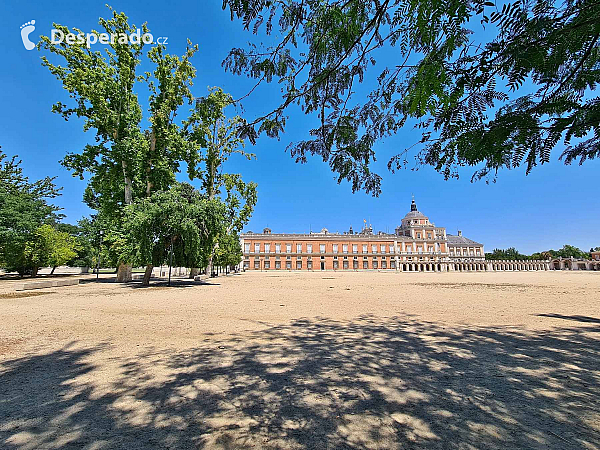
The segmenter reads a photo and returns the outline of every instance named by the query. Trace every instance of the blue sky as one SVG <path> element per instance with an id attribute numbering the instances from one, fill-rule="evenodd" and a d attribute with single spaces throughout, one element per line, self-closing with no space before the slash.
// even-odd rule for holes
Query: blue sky
<path id="1" fill-rule="evenodd" d="M 418 132 L 408 127 L 396 136 L 376 144 L 376 150 L 382 156 L 374 167 L 383 178 L 383 194 L 377 199 L 363 193 L 352 194 L 349 183 L 337 184 L 328 166 L 316 157 L 304 165 L 295 164 L 285 149 L 288 144 L 307 137 L 312 121 L 296 111 L 291 111 L 288 126 L 280 141 L 261 136 L 257 145 L 246 148 L 258 156 L 253 162 L 233 158 L 228 169 L 258 183 L 259 202 L 247 230 L 259 231 L 267 225 L 275 232 L 305 232 L 326 227 L 333 232 L 360 228 L 364 218 L 377 230 L 392 231 L 409 209 L 412 193 L 421 211 L 454 235 L 459 228 L 465 236 L 485 244 L 487 251 L 514 246 L 526 253 L 559 247 L 567 243 L 586 249 L 600 245 L 600 198 L 598 188 L 600 161 L 587 162 L 584 166 L 565 166 L 557 160 L 559 151 L 555 152 L 550 163 L 539 167 L 527 177 L 523 168 L 501 172 L 496 184 L 470 183 L 471 170 L 465 168 L 459 180 L 446 181 L 431 168 L 423 167 L 416 171 L 404 170 L 392 175 L 385 167 L 388 157 L 418 139 Z M 5 31 L 0 53 L 2 62 L 0 100 L 0 144 L 7 155 L 19 154 L 27 175 L 34 179 L 57 175 L 57 185 L 64 187 L 63 194 L 56 202 L 67 216 L 66 222 L 74 222 L 91 212 L 81 201 L 85 182 L 72 177 L 58 162 L 68 151 L 78 152 L 94 135 L 82 131 L 81 122 L 64 120 L 50 112 L 53 102 L 68 100 L 61 85 L 40 63 L 41 52 L 24 50 L 19 26 L 34 19 L 37 27 L 30 37 L 36 42 L 40 34 L 49 34 L 54 22 L 88 31 L 97 28 L 98 17 L 109 15 L 103 1 L 3 2 L 0 8 L 0 25 Z M 221 1 L 110 2 L 114 8 L 127 14 L 135 25 L 147 21 L 153 36 L 168 36 L 168 52 L 182 54 L 187 37 L 201 48 L 194 60 L 198 73 L 193 89 L 194 96 L 206 95 L 208 86 L 220 86 L 235 97 L 245 94 L 252 85 L 250 80 L 226 73 L 220 64 L 232 47 L 243 46 L 254 37 L 238 23 L 230 21 L 229 13 L 221 10 Z M 277 83 L 259 88 L 245 104 L 245 116 L 250 119 L 276 104 L 280 92 Z"/>

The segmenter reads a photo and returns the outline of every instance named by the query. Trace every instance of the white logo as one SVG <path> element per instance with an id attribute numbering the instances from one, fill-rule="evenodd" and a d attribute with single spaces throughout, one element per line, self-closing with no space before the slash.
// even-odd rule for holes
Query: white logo
<path id="1" fill-rule="evenodd" d="M 21 25 L 21 36 L 23 44 L 26 50 L 31 50 L 35 48 L 35 44 L 29 40 L 29 34 L 35 30 L 35 20 L 31 20 L 31 21 Z"/>
<path id="2" fill-rule="evenodd" d="M 50 42 L 53 44 L 61 44 L 64 42 L 69 45 L 78 44 L 80 45 L 85 44 L 87 48 L 96 43 L 105 44 L 112 44 L 116 43 L 123 44 L 138 44 L 142 43 L 147 44 L 152 44 L 155 42 L 163 45 L 167 45 L 167 37 L 160 37 L 154 40 L 154 36 L 150 33 L 141 34 L 139 27 L 135 32 L 128 35 L 125 33 L 81 33 L 76 34 L 72 33 L 65 34 L 62 30 L 51 29 L 51 37 Z"/>

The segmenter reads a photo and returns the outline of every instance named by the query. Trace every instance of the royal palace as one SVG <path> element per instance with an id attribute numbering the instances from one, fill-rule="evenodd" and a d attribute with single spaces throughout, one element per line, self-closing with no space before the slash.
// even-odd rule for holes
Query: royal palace
<path id="1" fill-rule="evenodd" d="M 485 260 L 484 245 L 462 236 L 460 230 L 456 236 L 448 234 L 445 228 L 436 226 L 429 218 L 419 211 L 413 198 L 410 210 L 404 217 L 393 234 L 380 232 L 374 233 L 372 227 L 366 224 L 360 232 L 354 232 L 351 228 L 342 234 L 338 233 L 331 233 L 324 229 L 317 233 L 301 234 L 272 233 L 269 228 L 265 228 L 262 234 L 248 232 L 241 235 L 241 242 L 243 250 L 243 267 L 247 270 L 383 270 L 408 271 L 433 271 L 437 272 L 471 270 L 497 270 L 496 264 Z M 539 267 L 532 263 L 532 270 L 547 270 L 546 264 L 540 262 Z"/>

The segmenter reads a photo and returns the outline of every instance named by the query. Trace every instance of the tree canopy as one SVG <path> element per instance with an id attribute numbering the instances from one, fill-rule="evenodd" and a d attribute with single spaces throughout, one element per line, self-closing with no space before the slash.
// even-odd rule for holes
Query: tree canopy
<path id="1" fill-rule="evenodd" d="M 55 225 L 63 216 L 57 212 L 61 209 L 49 202 L 60 194 L 60 189 L 55 186 L 53 177 L 49 177 L 31 182 L 23 173 L 20 161 L 16 155 L 10 158 L 0 150 L 0 265 L 10 271 L 17 271 L 22 275 L 33 270 L 32 260 L 27 256 L 27 250 L 36 239 L 36 233 L 42 225 Z"/>
<path id="2" fill-rule="evenodd" d="M 482 0 L 325 0 L 223 0 L 223 8 L 230 11 L 232 19 L 240 19 L 246 29 L 265 36 L 266 44 L 251 43 L 248 48 L 233 48 L 223 63 L 226 70 L 253 78 L 257 83 L 276 81 L 283 87 L 280 104 L 242 127 L 241 133 L 253 141 L 262 133 L 278 137 L 286 125 L 286 109 L 294 104 L 319 121 L 306 140 L 290 144 L 289 151 L 297 162 L 305 162 L 310 154 L 323 158 L 339 178 L 350 182 L 354 191 L 361 189 L 378 196 L 382 177 L 370 169 L 376 157 L 373 145 L 410 125 L 417 128 L 421 136 L 388 161 L 391 172 L 407 165 L 411 148 L 416 147 L 417 163 L 431 165 L 447 178 L 457 177 L 460 166 L 473 166 L 473 179 L 494 179 L 499 169 L 525 165 L 527 174 L 537 165 L 548 162 L 553 149 L 564 146 L 560 157 L 568 164 L 598 157 L 600 150 L 600 99 L 593 94 L 600 77 L 600 3 L 594 0 L 517 0 L 509 2 Z"/>
<path id="3" fill-rule="evenodd" d="M 36 273 L 38 268 L 47 266 L 52 267 L 52 274 L 57 266 L 63 265 L 77 256 L 78 244 L 77 239 L 68 232 L 58 230 L 54 227 L 48 224 L 44 224 L 37 228 L 32 239 L 28 241 L 25 247 L 25 257 L 34 274 Z"/>
<path id="4" fill-rule="evenodd" d="M 68 120 L 74 117 L 84 118 L 83 130 L 95 132 L 95 142 L 78 151 L 68 151 L 62 163 L 72 174 L 88 181 L 84 199 L 88 206 L 97 211 L 92 225 L 105 231 L 103 240 L 110 260 L 119 262 L 118 280 L 127 281 L 131 275 L 131 262 L 147 264 L 147 278 L 154 263 L 162 258 L 166 237 L 185 243 L 177 257 L 178 261 L 190 263 L 204 261 L 199 242 L 212 239 L 214 244 L 222 230 L 225 235 L 239 230 L 248 221 L 256 203 L 256 184 L 242 182 L 241 175 L 225 173 L 222 166 L 232 153 L 239 153 L 250 159 L 253 155 L 243 151 L 243 139 L 236 135 L 237 128 L 245 123 L 240 116 L 228 120 L 223 110 L 233 103 L 231 97 L 216 87 L 206 97 L 195 98 L 190 90 L 197 72 L 191 61 L 198 48 L 189 42 L 183 56 L 170 55 L 161 43 L 148 49 L 142 40 L 136 43 L 112 41 L 101 51 L 92 50 L 83 42 L 53 44 L 48 36 L 42 36 L 38 47 L 49 52 L 42 57 L 43 64 L 63 85 L 71 99 L 69 105 L 57 101 L 52 110 Z M 111 18 L 100 18 L 99 25 L 108 34 L 134 33 L 139 28 L 129 22 L 127 16 L 111 9 Z M 205 192 L 192 194 L 176 182 L 176 176 L 185 162 L 190 181 L 199 180 Z M 207 206 L 217 196 L 225 211 L 215 216 Z M 209 215 L 202 220 L 209 221 L 218 216 L 223 223 L 211 223 L 211 228 L 202 227 L 198 214 L 203 211 Z M 140 92 L 149 92 L 147 114 L 143 111 L 139 98 Z M 160 210 L 160 201 L 173 208 L 170 217 Z M 139 73 L 141 63 L 150 63 L 151 71 Z M 184 197 L 188 199 L 187 206 L 177 213 L 176 209 Z M 70 31 L 66 26 L 53 24 L 66 35 Z M 144 23 L 140 28 L 145 34 L 149 30 Z M 192 223 L 201 227 L 192 233 Z M 126 233 L 133 233 L 137 239 L 133 240 Z M 150 125 L 144 128 L 144 118 Z M 143 238 L 142 232 L 150 233 Z"/>
<path id="5" fill-rule="evenodd" d="M 534 253 L 530 255 L 521 254 L 516 248 L 512 247 L 505 249 L 494 249 L 493 252 L 485 254 L 485 260 L 546 260 L 560 257 L 564 258 L 589 259 L 591 255 L 574 246 L 566 244 L 560 250 L 548 250 Z"/>
<path id="6" fill-rule="evenodd" d="M 149 265 L 156 266 L 167 263 L 171 245 L 173 246 L 173 263 L 178 266 L 193 267 L 206 267 L 212 251 L 214 241 L 223 233 L 225 210 L 223 203 L 217 199 L 209 200 L 187 183 L 175 184 L 170 190 L 156 191 L 149 197 L 138 199 L 126 208 L 125 233 L 127 237 L 131 254 L 130 261 L 137 265 Z"/>

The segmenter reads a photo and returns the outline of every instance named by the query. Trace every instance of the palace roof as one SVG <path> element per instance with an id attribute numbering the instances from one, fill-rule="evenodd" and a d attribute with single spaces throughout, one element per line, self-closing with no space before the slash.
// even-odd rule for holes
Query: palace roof
<path id="1" fill-rule="evenodd" d="M 447 234 L 447 240 L 448 244 L 459 245 L 484 245 L 482 244 L 477 242 L 464 237 L 465 236 L 458 236 Z"/>

